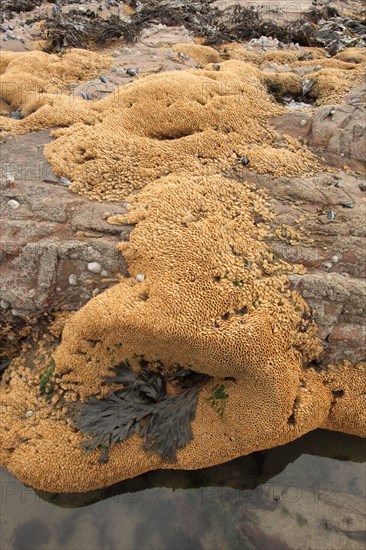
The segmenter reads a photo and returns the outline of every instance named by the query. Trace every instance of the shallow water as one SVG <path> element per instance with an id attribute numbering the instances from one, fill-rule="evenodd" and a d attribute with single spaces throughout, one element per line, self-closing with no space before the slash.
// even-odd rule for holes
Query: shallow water
<path id="1" fill-rule="evenodd" d="M 17 481 L 6 470 L 1 470 L 1 550 L 154 550 L 286 550 L 290 549 L 333 550 L 365 549 L 366 540 L 366 494 L 365 441 L 358 438 L 319 430 L 285 446 L 251 455 L 217 467 L 193 472 L 181 471 L 156 471 L 103 490 L 85 494 L 62 495 L 36 492 Z"/>

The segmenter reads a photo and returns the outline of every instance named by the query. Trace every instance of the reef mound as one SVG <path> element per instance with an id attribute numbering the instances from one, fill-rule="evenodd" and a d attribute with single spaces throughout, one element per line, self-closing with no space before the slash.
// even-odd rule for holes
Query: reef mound
<path id="1" fill-rule="evenodd" d="M 62 125 L 52 133 L 57 139 L 46 146 L 45 152 L 55 173 L 71 178 L 73 190 L 98 200 L 127 201 L 129 212 L 107 218 L 112 225 L 134 225 L 129 241 L 118 245 L 131 275 L 88 302 L 80 311 L 53 324 L 51 334 L 34 350 L 27 350 L 5 371 L 0 392 L 2 417 L 0 461 L 22 481 L 37 488 L 54 492 L 83 492 L 100 488 L 156 468 L 195 469 L 218 464 L 252 452 L 284 444 L 318 427 L 366 437 L 365 406 L 366 362 L 317 363 L 324 347 L 311 309 L 289 279 L 305 272 L 304 266 L 281 259 L 270 245 L 278 230 L 274 225 L 275 214 L 267 194 L 245 179 L 235 177 L 236 164 L 273 176 L 300 176 L 315 174 L 321 162 L 308 147 L 292 137 L 278 135 L 268 120 L 285 111 L 268 94 L 268 78 L 253 64 L 234 58 L 214 67 L 148 76 L 128 85 L 99 102 L 89 102 L 63 94 L 29 92 L 19 105 L 19 96 L 6 97 L 28 114 L 23 120 L 2 119 L 6 133 L 22 133 Z M 168 378 L 182 370 L 207 375 L 199 386 L 197 406 L 190 414 L 192 432 L 177 449 L 174 463 L 144 449 L 138 432 L 111 440 L 108 461 L 101 462 L 99 449 L 86 456 L 80 444 L 86 439 L 74 421 L 82 406 L 94 397 L 101 402 L 116 391 L 116 380 L 107 379 L 111 368 L 129 362 L 131 373 L 122 377 L 125 387 L 136 384 L 139 400 L 162 401 L 158 385 L 166 382 L 166 396 L 177 395 Z M 278 235 L 294 242 L 311 243 L 311 235 L 282 227 Z M 150 366 L 151 376 L 138 370 L 141 358 Z M 281 86 L 294 86 L 294 79 L 280 74 Z M 119 426 L 120 416 L 115 416 L 114 426 Z M 158 424 L 155 440 L 162 435 Z M 7 64 L 6 79 L 13 62 Z"/>

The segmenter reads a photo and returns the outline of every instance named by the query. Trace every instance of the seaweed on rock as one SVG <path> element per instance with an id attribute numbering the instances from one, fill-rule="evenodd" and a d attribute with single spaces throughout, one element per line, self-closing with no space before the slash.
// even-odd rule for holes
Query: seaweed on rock
<path id="1" fill-rule="evenodd" d="M 186 369 L 181 369 L 165 378 L 159 373 L 152 371 L 148 362 L 140 358 L 140 373 L 132 372 L 128 359 L 113 368 L 114 376 L 104 377 L 105 382 L 124 385 L 121 389 L 101 399 L 93 397 L 83 404 L 75 420 L 75 427 L 88 436 L 94 436 L 81 444 L 88 454 L 100 447 L 102 451 L 99 462 L 107 462 L 110 448 L 115 444 L 126 439 L 135 433 L 141 435 L 144 440 L 143 447 L 148 454 L 156 453 L 168 462 L 176 461 L 176 451 L 189 443 L 193 438 L 191 423 L 195 416 L 198 394 L 199 390 L 209 377 Z M 182 390 L 180 393 L 172 395 L 167 394 L 166 381 L 170 382 L 174 388 Z"/>

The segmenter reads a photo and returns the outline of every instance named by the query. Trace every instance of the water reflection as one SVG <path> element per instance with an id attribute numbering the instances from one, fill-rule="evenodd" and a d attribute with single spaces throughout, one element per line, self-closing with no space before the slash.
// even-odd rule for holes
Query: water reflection
<path id="1" fill-rule="evenodd" d="M 82 494 L 52 494 L 34 491 L 22 485 L 5 471 L 1 474 L 2 502 L 2 532 L 0 546 L 2 550 L 72 550 L 88 548 L 94 550 L 218 550 L 245 549 L 272 550 L 309 548 L 313 550 L 336 549 L 365 549 L 366 512 L 365 499 L 365 441 L 359 438 L 319 430 L 311 433 L 288 445 L 254 454 L 216 467 L 195 471 L 155 471 L 99 491 Z"/>

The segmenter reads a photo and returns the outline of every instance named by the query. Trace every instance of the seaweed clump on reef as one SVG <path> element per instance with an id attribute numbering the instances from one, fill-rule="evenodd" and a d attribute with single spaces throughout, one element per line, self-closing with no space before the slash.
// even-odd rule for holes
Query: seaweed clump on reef
<path id="1" fill-rule="evenodd" d="M 88 454 L 100 447 L 102 451 L 99 462 L 107 462 L 110 448 L 114 445 L 137 433 L 144 439 L 143 448 L 148 454 L 156 453 L 169 462 L 176 461 L 176 451 L 189 443 L 193 438 L 191 423 L 195 416 L 198 394 L 199 390 L 209 377 L 189 370 L 180 368 L 172 374 L 166 377 L 150 368 L 152 364 L 140 358 L 140 373 L 134 373 L 127 359 L 113 368 L 115 376 L 103 377 L 106 382 L 123 386 L 121 389 L 100 399 L 93 396 L 82 406 L 74 421 L 75 427 L 88 437 L 92 434 L 93 438 L 85 441 L 81 444 Z M 170 382 L 176 393 L 168 395 L 166 381 Z"/>

